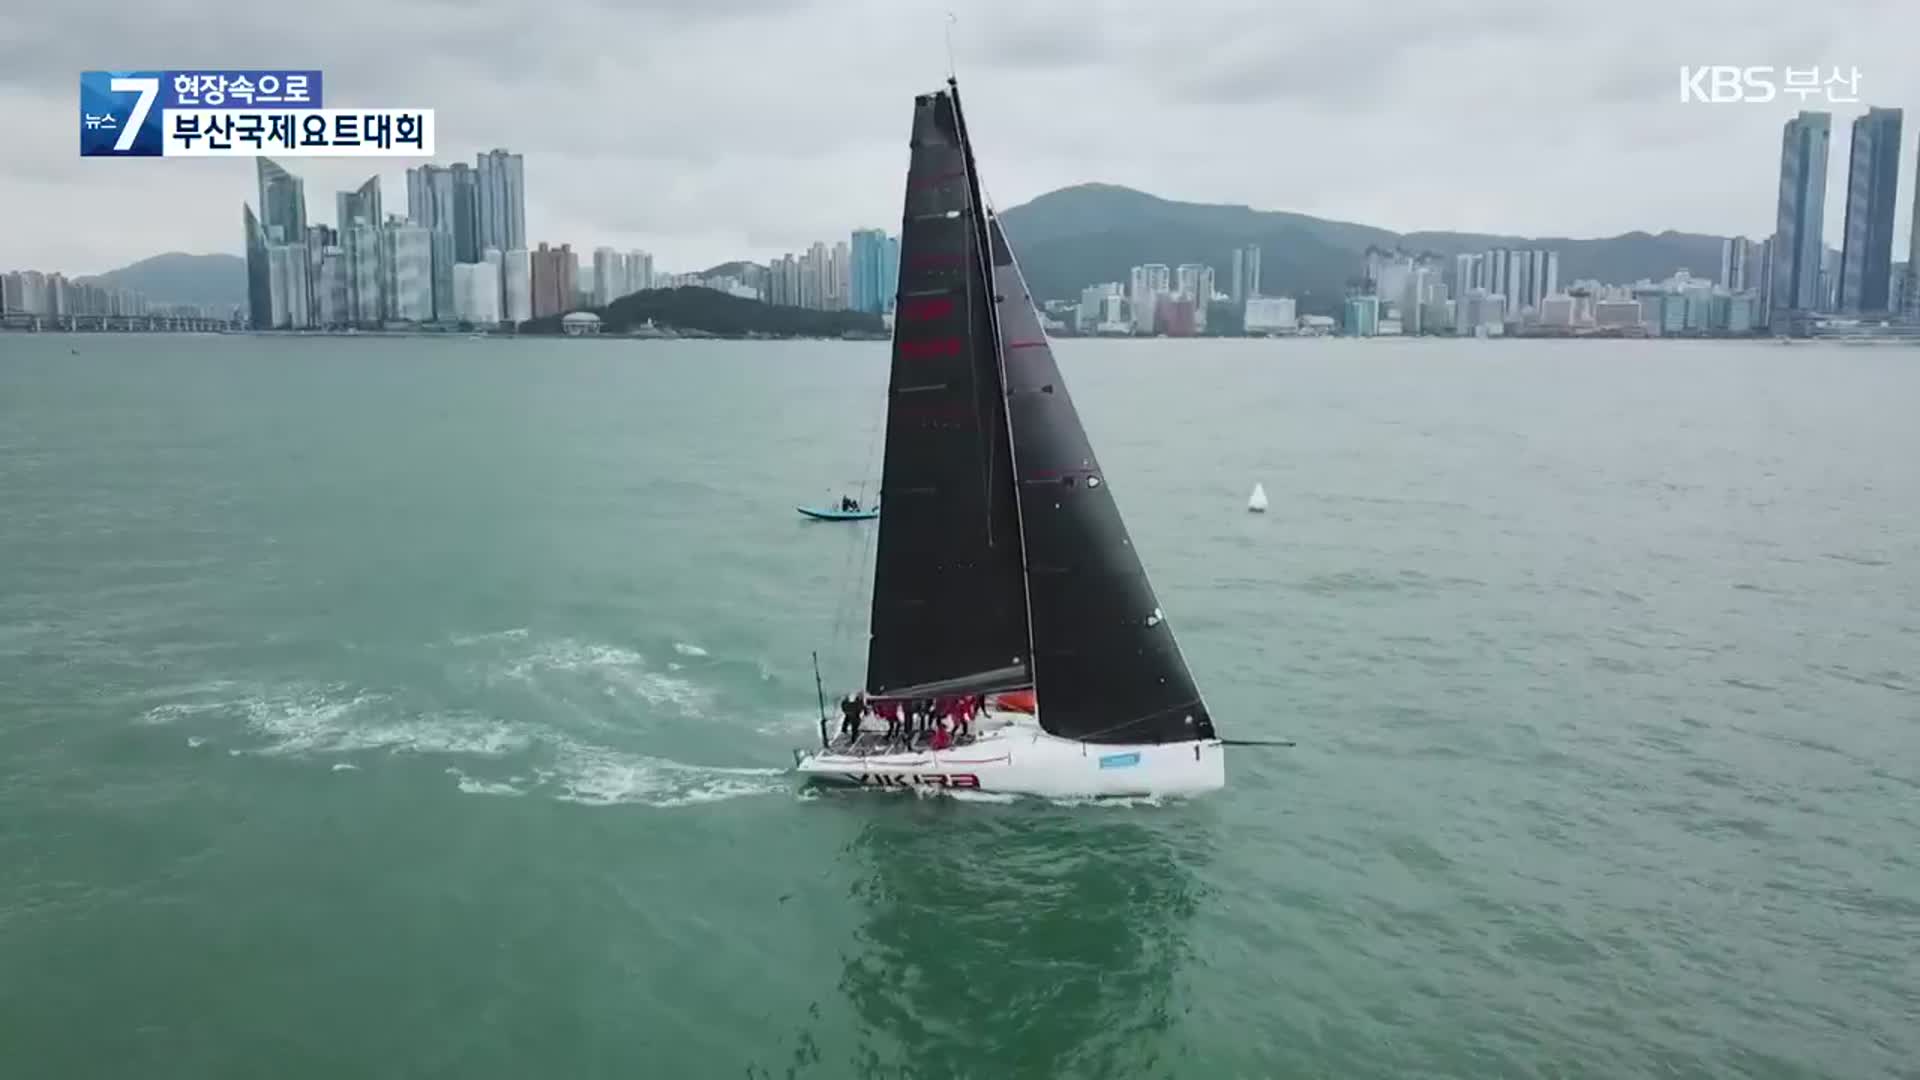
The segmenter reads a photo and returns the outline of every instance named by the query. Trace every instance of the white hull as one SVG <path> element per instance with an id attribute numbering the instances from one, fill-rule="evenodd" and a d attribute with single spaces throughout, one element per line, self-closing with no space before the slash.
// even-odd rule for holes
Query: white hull
<path id="1" fill-rule="evenodd" d="M 1028 720 L 983 728 L 968 744 L 938 751 L 893 749 L 854 753 L 837 750 L 796 752 L 796 772 L 813 783 L 898 790 L 966 790 L 1060 798 L 1175 796 L 1199 794 L 1220 789 L 1225 785 L 1224 748 L 1218 740 L 1136 745 L 1092 744 L 1052 736 Z"/>

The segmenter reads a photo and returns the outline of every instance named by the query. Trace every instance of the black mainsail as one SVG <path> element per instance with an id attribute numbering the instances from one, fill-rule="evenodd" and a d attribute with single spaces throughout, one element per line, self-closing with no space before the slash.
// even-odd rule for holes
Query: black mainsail
<path id="1" fill-rule="evenodd" d="M 872 696 L 901 697 L 994 691 L 1032 685 L 1026 604 L 1010 443 L 989 285 L 983 214 L 964 149 L 956 103 L 951 93 L 937 92 L 916 98 L 902 234 L 876 562 L 866 685 Z"/>
<path id="2" fill-rule="evenodd" d="M 1068 393 L 1025 283 L 997 220 L 986 211 L 957 93 L 951 89 L 917 98 L 896 318 L 868 675 L 872 694 L 895 697 L 1034 686 L 1041 728 L 1056 736 L 1097 743 L 1157 743 L 1214 738 L 1210 717 L 1146 576 Z"/>

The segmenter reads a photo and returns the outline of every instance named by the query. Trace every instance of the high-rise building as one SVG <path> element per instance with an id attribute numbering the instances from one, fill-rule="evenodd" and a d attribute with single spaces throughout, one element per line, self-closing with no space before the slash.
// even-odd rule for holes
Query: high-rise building
<path id="1" fill-rule="evenodd" d="M 358 188 L 351 192 L 340 192 L 336 194 L 337 227 L 343 237 L 352 226 L 361 225 L 378 228 L 386 221 L 382 213 L 380 179 L 377 174 L 370 177 Z"/>
<path id="2" fill-rule="evenodd" d="M 246 264 L 249 323 L 253 329 L 265 329 L 273 326 L 271 281 L 272 277 L 268 244 L 265 232 L 251 206 L 243 204 L 243 224 Z"/>
<path id="3" fill-rule="evenodd" d="M 1917 150 L 1913 206 L 1913 220 L 1911 224 L 1907 271 L 1904 280 L 1902 311 L 1907 319 L 1920 322 L 1920 150 Z"/>
<path id="4" fill-rule="evenodd" d="M 1850 313 L 1889 311 L 1889 285 L 1902 126 L 1902 110 L 1875 107 L 1853 121 L 1843 235 L 1842 261 L 1836 308 Z"/>
<path id="5" fill-rule="evenodd" d="M 828 252 L 823 242 L 815 241 L 808 249 L 801 267 L 799 306 L 815 310 L 824 309 L 828 292 L 830 261 Z"/>
<path id="6" fill-rule="evenodd" d="M 1345 302 L 1343 326 L 1346 333 L 1351 336 L 1376 336 L 1379 331 L 1379 301 L 1376 296 L 1366 295 L 1348 297 Z"/>
<path id="7" fill-rule="evenodd" d="M 454 267 L 458 264 L 455 258 L 456 240 L 452 233 L 434 229 L 429 231 L 431 258 L 433 319 L 440 321 L 451 321 L 456 306 L 455 289 L 453 279 Z"/>
<path id="8" fill-rule="evenodd" d="M 267 157 L 257 157 L 256 164 L 260 203 L 260 223 L 269 244 L 304 243 L 307 229 L 303 182 Z"/>
<path id="9" fill-rule="evenodd" d="M 385 229 L 392 298 L 390 316 L 398 321 L 417 323 L 431 322 L 434 318 L 433 287 L 432 236 L 428 228 L 400 219 Z"/>
<path id="10" fill-rule="evenodd" d="M 481 249 L 492 247 L 505 251 L 526 247 L 523 156 L 500 149 L 496 149 L 477 156 L 476 183 L 477 246 Z M 569 280 L 577 275 L 569 271 Z"/>
<path id="11" fill-rule="evenodd" d="M 825 307 L 829 310 L 845 310 L 851 306 L 851 256 L 848 241 L 836 241 L 829 255 L 829 290 Z"/>
<path id="12" fill-rule="evenodd" d="M 605 308 L 620 296 L 625 295 L 626 277 L 625 257 L 613 248 L 602 246 L 595 249 L 593 256 L 593 306 Z"/>
<path id="13" fill-rule="evenodd" d="M 882 229 L 860 229 L 853 232 L 851 238 L 851 305 L 854 310 L 878 314 L 884 310 L 890 283 L 887 278 L 886 264 L 889 238 Z"/>
<path id="14" fill-rule="evenodd" d="M 1795 314 L 1811 311 L 1821 306 L 1819 292 L 1826 177 L 1831 115 L 1825 112 L 1803 111 L 1783 125 L 1776 224 L 1772 247 L 1770 320 L 1776 332 L 1785 332 Z"/>
<path id="15" fill-rule="evenodd" d="M 564 314 L 572 309 L 576 293 L 577 259 L 569 244 L 562 244 L 556 250 L 543 241 L 530 255 L 531 301 L 531 318 L 539 318 Z"/>
<path id="16" fill-rule="evenodd" d="M 456 294 L 455 317 L 458 321 L 477 326 L 493 326 L 501 322 L 501 288 L 499 280 L 500 262 L 483 261 L 478 263 L 456 265 Z"/>
<path id="17" fill-rule="evenodd" d="M 1719 275 L 1717 279 L 1720 284 L 1731 291 L 1740 291 L 1746 287 L 1746 275 L 1749 256 L 1749 243 L 1746 237 L 1730 237 L 1723 240 Z"/>
<path id="18" fill-rule="evenodd" d="M 443 216 L 451 225 L 451 174 L 446 169 L 430 164 L 425 164 L 406 171 L 407 199 L 407 216 L 410 221 L 430 229 L 438 228 Z"/>
<path id="19" fill-rule="evenodd" d="M 423 165 L 408 171 L 408 218 L 414 222 L 451 238 L 453 262 L 478 262 L 476 173 L 466 163 L 457 163 L 449 167 Z"/>
<path id="20" fill-rule="evenodd" d="M 504 252 L 501 273 L 503 314 L 510 324 L 517 325 L 532 318 L 531 266 L 530 253 L 522 248 Z"/>
<path id="21" fill-rule="evenodd" d="M 630 294 L 636 292 L 653 289 L 653 256 L 643 250 L 635 249 L 628 252 L 626 256 L 626 293 Z"/>
<path id="22" fill-rule="evenodd" d="M 353 325 L 377 327 L 384 321 L 384 255 L 381 242 L 381 230 L 372 224 L 360 222 L 342 230 L 343 248 L 348 295 L 348 319 Z"/>
<path id="23" fill-rule="evenodd" d="M 308 262 L 306 246 L 304 242 L 297 244 L 275 244 L 269 246 L 270 288 L 270 325 L 277 329 L 306 329 L 310 324 Z"/>
<path id="24" fill-rule="evenodd" d="M 1235 305 L 1244 305 L 1248 299 L 1260 296 L 1260 274 L 1261 248 L 1256 244 L 1250 244 L 1243 247 L 1235 247 L 1231 257 L 1231 299 Z"/>
<path id="25" fill-rule="evenodd" d="M 329 328 L 345 326 L 351 322 L 346 261 L 344 251 L 340 246 L 328 246 L 323 249 L 319 271 L 314 284 L 315 300 L 314 325 Z"/>
<path id="26" fill-rule="evenodd" d="M 1480 285 L 1478 278 L 1479 266 L 1482 257 L 1469 253 L 1462 253 L 1455 256 L 1452 284 L 1453 293 L 1457 297 L 1464 297 L 1469 290 Z"/>

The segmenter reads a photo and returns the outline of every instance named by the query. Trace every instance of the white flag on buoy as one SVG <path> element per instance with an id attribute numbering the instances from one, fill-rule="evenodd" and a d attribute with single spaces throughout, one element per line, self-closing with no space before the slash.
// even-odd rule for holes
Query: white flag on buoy
<path id="1" fill-rule="evenodd" d="M 1263 485 L 1257 482 L 1248 500 L 1248 511 L 1253 512 L 1265 512 L 1268 506 L 1268 498 L 1265 492 Z"/>

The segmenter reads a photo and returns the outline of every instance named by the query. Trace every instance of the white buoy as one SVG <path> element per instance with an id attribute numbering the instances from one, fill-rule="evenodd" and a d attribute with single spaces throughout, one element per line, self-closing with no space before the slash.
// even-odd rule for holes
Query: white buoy
<path id="1" fill-rule="evenodd" d="M 1268 506 L 1268 499 L 1262 484 L 1257 482 L 1248 500 L 1248 511 L 1258 513 L 1265 512 Z"/>

